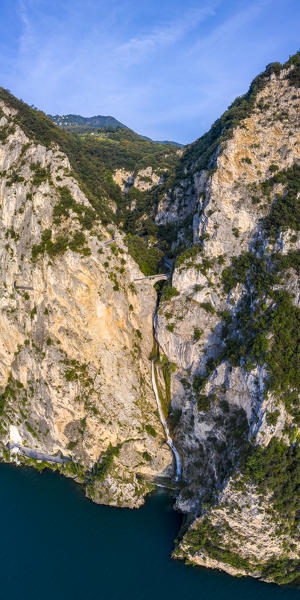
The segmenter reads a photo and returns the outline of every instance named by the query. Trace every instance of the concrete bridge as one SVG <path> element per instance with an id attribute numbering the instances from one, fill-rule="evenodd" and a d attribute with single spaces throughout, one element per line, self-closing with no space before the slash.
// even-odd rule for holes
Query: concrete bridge
<path id="1" fill-rule="evenodd" d="M 154 282 L 154 283 L 161 280 L 166 280 L 169 278 L 169 274 L 157 274 L 155 275 L 147 276 L 140 278 L 135 279 L 132 281 L 137 282 L 141 281 L 150 280 Z"/>

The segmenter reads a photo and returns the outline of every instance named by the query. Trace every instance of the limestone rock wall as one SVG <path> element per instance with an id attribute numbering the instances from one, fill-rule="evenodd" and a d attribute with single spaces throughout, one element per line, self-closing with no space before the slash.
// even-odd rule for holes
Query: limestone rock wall
<path id="1" fill-rule="evenodd" d="M 156 173 L 154 169 L 150 166 L 146 167 L 146 168 L 137 170 L 136 172 L 130 172 L 123 169 L 117 169 L 113 175 L 114 181 L 121 187 L 122 191 L 126 193 L 130 188 L 132 186 L 133 186 L 140 191 L 147 191 L 158 185 L 162 182 L 163 178 L 160 174 Z"/>
<path id="2" fill-rule="evenodd" d="M 204 511 L 213 525 L 227 519 L 230 529 L 223 540 L 223 545 L 242 549 L 242 554 L 267 560 L 269 556 L 282 556 L 291 542 L 288 532 L 274 542 L 275 531 L 264 517 L 267 504 L 254 490 L 248 490 L 248 509 L 243 505 L 234 517 L 230 516 L 231 506 L 235 503 L 233 490 L 230 486 L 222 491 L 231 473 L 235 476 L 241 450 L 247 439 L 265 447 L 273 437 L 289 442 L 286 431 L 292 420 L 282 403 L 266 390 L 267 371 L 265 367 L 232 366 L 224 359 L 207 374 L 207 366 L 219 356 L 224 348 L 222 333 L 225 314 L 234 316 L 246 291 L 245 286 L 240 282 L 228 293 L 224 292 L 221 271 L 243 252 L 253 251 L 254 256 L 262 257 L 274 251 L 286 252 L 298 249 L 299 239 L 293 230 L 288 229 L 273 243 L 262 228 L 262 222 L 277 194 L 284 193 L 284 186 L 279 183 L 273 187 L 268 202 L 261 195 L 260 184 L 277 172 L 298 163 L 300 155 L 299 91 L 286 80 L 286 70 L 278 76 L 271 75 L 265 87 L 257 96 L 254 109 L 234 130 L 231 138 L 222 143 L 212 159 L 211 170 L 197 171 L 197 163 L 191 164 L 191 173 L 162 199 L 158 207 L 157 223 L 180 221 L 190 213 L 194 216 L 194 247 L 177 260 L 172 280 L 175 292 L 171 299 L 160 304 L 155 325 L 156 336 L 161 350 L 176 366 L 171 382 L 171 411 L 174 439 L 182 457 L 184 486 L 177 500 L 177 506 L 184 512 L 199 516 L 213 489 L 216 509 Z M 194 563 L 223 569 L 233 574 L 242 573 L 243 569 L 214 558 L 189 544 L 189 531 L 180 545 L 178 553 Z M 280 285 L 292 294 L 294 306 L 299 305 L 298 278 L 292 269 Z M 267 417 L 274 410 L 278 411 L 277 424 L 271 424 Z M 199 396 L 194 383 L 207 376 Z M 254 566 L 245 571 L 259 577 L 260 570 Z M 204 519 L 202 515 L 194 524 L 196 530 Z M 286 554 L 294 559 L 298 552 L 293 550 Z M 255 250 L 258 241 L 260 250 Z"/>
<path id="3" fill-rule="evenodd" d="M 48 149 L 29 140 L 13 119 L 12 111 L 3 105 L 0 128 L 9 125 L 12 129 L 0 146 L 0 246 L 1 257 L 0 274 L 1 302 L 0 331 L 1 439 L 3 445 L 17 443 L 49 456 L 60 454 L 90 472 L 111 445 L 118 450 L 101 484 L 95 478 L 87 491 L 96 501 L 125 506 L 138 506 L 149 489 L 139 474 L 151 479 L 156 475 L 168 473 L 172 465 L 172 458 L 158 417 L 151 382 L 152 319 L 156 301 L 156 293 L 149 282 L 135 285 L 134 280 L 143 274 L 128 254 L 122 236 L 113 227 L 107 232 L 96 219 L 92 229 L 85 230 L 78 217 L 76 206 L 92 208 L 71 174 L 68 158 L 55 147 Z M 51 231 L 52 247 L 61 238 L 69 240 L 66 249 L 52 252 L 40 247 L 44 231 Z M 61 189 L 68 191 L 75 204 L 65 215 L 53 216 L 54 207 L 60 204 Z M 84 238 L 75 238 L 76 232 Z"/>

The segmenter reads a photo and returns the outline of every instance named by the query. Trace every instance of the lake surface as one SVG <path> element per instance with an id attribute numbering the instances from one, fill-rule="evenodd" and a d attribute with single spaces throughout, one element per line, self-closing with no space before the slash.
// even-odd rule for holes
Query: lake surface
<path id="1" fill-rule="evenodd" d="M 0 463 L 0 500 L 1 536 L 0 557 L 1 573 L 0 598 L 12 600 L 166 600 L 278 600 L 300 600 L 300 591 L 265 584 L 249 579 L 236 579 L 221 573 L 204 569 L 196 569 L 169 558 L 181 521 L 180 516 L 172 511 L 169 497 L 163 493 L 158 493 L 150 498 L 144 507 L 133 511 L 96 505 L 85 498 L 80 487 L 73 482 L 51 472 L 39 473 L 31 469 L 20 469 Z"/>

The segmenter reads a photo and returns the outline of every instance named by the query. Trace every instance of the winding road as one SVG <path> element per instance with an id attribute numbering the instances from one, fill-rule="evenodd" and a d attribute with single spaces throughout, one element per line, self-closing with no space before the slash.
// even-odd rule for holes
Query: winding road
<path id="1" fill-rule="evenodd" d="M 8 443 L 7 446 L 10 451 L 15 451 L 15 453 L 19 453 L 29 458 L 32 458 L 36 460 L 40 460 L 50 462 L 59 463 L 63 464 L 67 462 L 70 462 L 71 458 L 63 458 L 56 456 L 43 454 L 32 449 L 15 443 Z"/>

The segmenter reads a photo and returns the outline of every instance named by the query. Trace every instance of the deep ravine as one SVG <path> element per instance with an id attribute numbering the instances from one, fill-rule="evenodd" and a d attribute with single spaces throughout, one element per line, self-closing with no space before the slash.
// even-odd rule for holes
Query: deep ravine
<path id="1" fill-rule="evenodd" d="M 156 359 L 152 359 L 152 381 L 153 389 L 156 399 L 158 409 L 161 422 L 163 426 L 166 435 L 166 439 L 167 443 L 172 451 L 175 459 L 175 481 L 177 482 L 181 475 L 181 462 L 179 454 L 173 442 L 168 426 L 167 422 L 164 416 L 163 411 L 160 400 L 156 380 L 155 369 L 155 365 Z"/>

